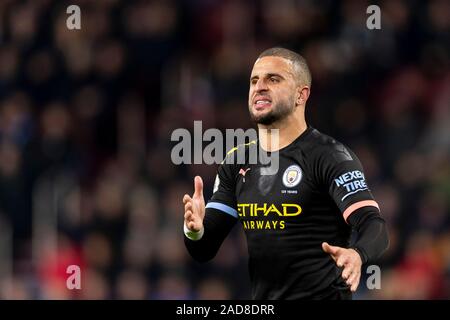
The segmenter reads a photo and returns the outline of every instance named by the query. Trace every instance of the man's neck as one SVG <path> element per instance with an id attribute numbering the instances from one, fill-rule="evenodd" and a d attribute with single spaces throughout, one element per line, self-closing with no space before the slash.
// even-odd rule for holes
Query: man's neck
<path id="1" fill-rule="evenodd" d="M 304 117 L 287 117 L 281 121 L 274 123 L 270 125 L 264 125 L 258 124 L 259 141 L 262 149 L 268 152 L 274 152 L 279 150 L 289 145 L 297 138 L 307 129 L 307 125 Z M 274 129 L 278 129 L 278 133 Z M 278 140 L 276 135 L 278 134 Z"/>

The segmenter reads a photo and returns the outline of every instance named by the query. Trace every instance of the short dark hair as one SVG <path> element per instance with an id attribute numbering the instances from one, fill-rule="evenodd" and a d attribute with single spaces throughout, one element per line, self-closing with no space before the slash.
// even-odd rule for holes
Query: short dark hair
<path id="1" fill-rule="evenodd" d="M 299 79 L 301 81 L 306 85 L 311 86 L 311 74 L 309 68 L 305 59 L 299 54 L 291 50 L 280 47 L 273 47 L 262 52 L 258 57 L 258 59 L 263 57 L 272 56 L 280 57 L 291 61 L 294 65 L 298 67 L 297 73 L 296 75 Z"/>

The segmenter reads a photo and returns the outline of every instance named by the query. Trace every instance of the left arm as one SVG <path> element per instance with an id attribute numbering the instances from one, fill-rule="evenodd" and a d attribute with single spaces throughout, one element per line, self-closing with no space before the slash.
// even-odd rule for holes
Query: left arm
<path id="1" fill-rule="evenodd" d="M 389 242 L 387 230 L 384 219 L 380 215 L 377 207 L 367 206 L 356 210 L 348 217 L 347 221 L 358 233 L 355 243 L 351 248 L 345 248 L 333 246 L 323 242 L 322 247 L 325 252 L 329 253 L 336 263 L 338 267 L 343 267 L 342 276 L 350 287 L 351 291 L 355 292 L 359 284 L 361 273 L 361 269 L 362 265 L 368 262 L 374 261 L 380 257 L 389 246 Z"/>
<path id="2" fill-rule="evenodd" d="M 375 261 L 386 251 L 389 245 L 388 233 L 386 228 L 385 221 L 381 216 L 378 210 L 374 207 L 362 207 L 350 215 L 347 220 L 350 225 L 356 230 L 358 234 L 357 239 L 353 247 L 360 255 L 363 264 Z"/>
<path id="3" fill-rule="evenodd" d="M 323 250 L 331 255 L 338 267 L 343 267 L 342 276 L 350 287 L 351 291 L 356 291 L 358 286 L 361 273 L 361 267 L 365 263 L 377 260 L 387 248 L 389 243 L 385 222 L 380 213 L 379 207 L 372 195 L 366 182 L 362 166 L 356 155 L 340 143 L 335 142 L 331 146 L 332 151 L 325 154 L 320 167 L 325 184 L 329 189 L 329 193 L 342 213 L 344 219 L 357 233 L 357 239 L 353 246 L 345 248 L 330 245 L 326 243 L 322 243 Z"/>

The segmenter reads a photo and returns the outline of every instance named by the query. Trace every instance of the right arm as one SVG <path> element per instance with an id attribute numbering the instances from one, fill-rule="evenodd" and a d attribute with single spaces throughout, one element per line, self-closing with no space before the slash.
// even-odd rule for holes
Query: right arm
<path id="1" fill-rule="evenodd" d="M 202 236 L 199 240 L 193 240 L 189 239 L 185 227 L 185 233 L 184 240 L 186 248 L 192 257 L 199 262 L 206 262 L 214 258 L 222 243 L 236 222 L 236 219 L 215 209 L 207 208 L 204 220 L 203 219 L 204 232 Z"/>
<path id="2" fill-rule="evenodd" d="M 191 256 L 196 260 L 200 262 L 205 262 L 210 260 L 215 256 L 223 241 L 237 221 L 237 214 L 236 210 L 222 202 L 214 201 L 214 195 L 211 202 L 206 207 L 203 196 L 203 183 L 201 177 L 195 177 L 194 181 L 195 189 L 194 193 L 192 197 L 186 194 L 183 198 L 185 212 L 184 217 L 184 242 L 187 249 Z M 218 187 L 223 191 L 223 185 Z M 220 197 L 220 192 L 216 195 Z"/>

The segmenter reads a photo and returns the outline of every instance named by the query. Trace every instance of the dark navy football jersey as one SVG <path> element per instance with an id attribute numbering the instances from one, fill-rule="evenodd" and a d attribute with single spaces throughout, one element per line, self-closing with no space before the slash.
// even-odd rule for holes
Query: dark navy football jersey
<path id="1" fill-rule="evenodd" d="M 206 208 L 213 208 L 232 216 L 241 224 L 246 234 L 249 256 L 249 268 L 252 287 L 252 295 L 254 299 L 285 299 L 318 298 L 329 293 L 329 289 L 348 290 L 341 276 L 341 271 L 329 255 L 322 250 L 322 242 L 341 247 L 348 247 L 351 230 L 345 219 L 354 211 L 363 206 L 373 206 L 378 207 L 367 185 L 361 164 L 355 154 L 341 143 L 309 126 L 299 137 L 288 146 L 270 154 L 271 158 L 278 156 L 279 164 L 277 173 L 267 174 L 267 165 L 248 161 L 252 152 L 261 152 L 260 146 L 257 141 L 233 149 L 219 167 L 213 195 L 208 203 Z M 230 162 L 241 148 L 245 149 L 244 163 Z"/>

